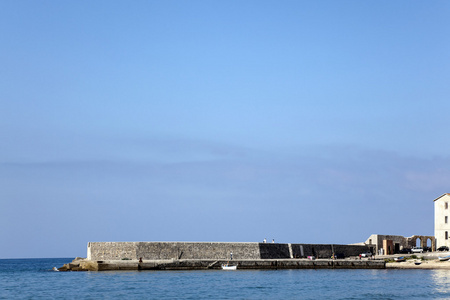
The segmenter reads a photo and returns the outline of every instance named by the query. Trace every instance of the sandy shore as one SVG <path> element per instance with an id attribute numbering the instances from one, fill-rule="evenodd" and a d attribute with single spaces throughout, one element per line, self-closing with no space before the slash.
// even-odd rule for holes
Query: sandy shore
<path id="1" fill-rule="evenodd" d="M 386 268 L 389 269 L 446 269 L 450 270 L 450 262 L 448 261 L 440 261 L 436 260 L 424 261 L 419 265 L 415 265 L 414 260 L 410 260 L 408 261 L 402 262 L 386 263 Z"/>
<path id="2" fill-rule="evenodd" d="M 386 263 L 386 268 L 389 269 L 450 269 L 450 261 L 439 261 L 438 256 L 446 256 L 450 253 L 430 253 L 424 255 L 418 254 L 417 257 L 423 257 L 423 260 L 417 259 L 418 260 L 413 259 L 409 259 L 403 262 L 396 262 Z M 415 264 L 416 261 L 421 262 L 419 266 Z M 405 255 L 405 257 L 410 257 L 410 255 Z M 401 256 L 396 254 L 395 257 Z M 390 258 L 391 260 L 394 256 L 391 256 Z"/>

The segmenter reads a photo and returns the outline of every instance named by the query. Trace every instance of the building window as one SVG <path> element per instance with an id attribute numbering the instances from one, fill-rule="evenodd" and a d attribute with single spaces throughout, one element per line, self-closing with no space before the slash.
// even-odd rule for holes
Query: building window
<path id="1" fill-rule="evenodd" d="M 445 202 L 445 209 L 448 209 L 448 202 Z"/>
<path id="2" fill-rule="evenodd" d="M 447 241 L 448 237 L 448 231 L 445 231 L 445 238 Z"/>
<path id="3" fill-rule="evenodd" d="M 445 216 L 445 222 L 447 225 L 448 221 L 448 216 Z"/>

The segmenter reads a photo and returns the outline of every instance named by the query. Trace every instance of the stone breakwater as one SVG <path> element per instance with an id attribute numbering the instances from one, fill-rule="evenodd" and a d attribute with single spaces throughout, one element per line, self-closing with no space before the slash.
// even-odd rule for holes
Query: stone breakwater
<path id="1" fill-rule="evenodd" d="M 315 260 L 301 259 L 270 259 L 248 260 L 233 260 L 229 261 L 225 260 L 159 260 L 155 261 L 147 260 L 140 262 L 137 260 L 120 260 L 94 261 L 77 258 L 73 262 L 66 264 L 58 270 L 62 271 L 102 271 L 161 270 L 196 270 L 221 269 L 221 265 L 225 263 L 229 263 L 237 266 L 239 270 L 246 269 L 319 269 L 386 269 L 386 264 L 384 260 L 336 259 L 319 259 Z"/>
<path id="2" fill-rule="evenodd" d="M 359 245 L 314 244 L 267 243 L 203 242 L 89 242 L 87 249 L 87 260 L 137 260 L 141 258 L 144 260 L 179 260 L 183 259 L 194 260 L 225 260 L 230 259 L 232 254 L 233 259 L 244 260 L 275 259 L 284 259 L 305 258 L 309 256 L 313 256 L 317 258 L 329 258 L 334 254 L 339 254 L 346 257 L 357 256 L 361 253 L 370 251 L 368 247 Z"/>
<path id="3" fill-rule="evenodd" d="M 342 268 L 352 269 L 361 268 L 385 268 L 385 261 L 350 259 L 329 259 L 334 255 L 341 257 L 356 257 L 361 253 L 370 251 L 366 246 L 356 245 L 314 244 L 257 243 L 193 242 L 89 242 L 87 249 L 87 259 L 78 258 L 59 269 L 63 271 L 80 271 L 89 270 L 93 271 L 116 270 L 183 270 L 206 269 L 219 269 L 222 264 L 231 261 L 241 269 L 303 269 Z M 319 259 L 313 260 L 305 259 L 311 256 Z"/>

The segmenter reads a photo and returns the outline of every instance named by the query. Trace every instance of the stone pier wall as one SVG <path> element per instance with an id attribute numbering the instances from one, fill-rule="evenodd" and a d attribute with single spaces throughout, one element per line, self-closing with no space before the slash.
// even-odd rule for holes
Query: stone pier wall
<path id="1" fill-rule="evenodd" d="M 144 260 L 159 260 L 182 259 L 224 260 L 231 259 L 230 254 L 233 253 L 233 259 L 238 260 L 277 259 L 298 258 L 309 256 L 314 256 L 317 258 L 330 258 L 333 252 L 347 256 L 356 256 L 363 252 L 368 252 L 368 246 L 351 245 L 311 244 L 253 243 L 202 242 L 88 242 L 87 260 L 117 260 L 130 259 L 135 260 L 141 258 Z"/>

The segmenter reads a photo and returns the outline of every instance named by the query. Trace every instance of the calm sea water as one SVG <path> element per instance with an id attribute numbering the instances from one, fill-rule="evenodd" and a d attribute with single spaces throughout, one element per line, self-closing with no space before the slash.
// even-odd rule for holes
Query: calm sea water
<path id="1" fill-rule="evenodd" d="M 442 299 L 450 298 L 450 271 L 443 270 L 254 270 L 223 271 L 219 270 L 191 271 L 70 272 L 55 272 L 50 270 L 55 266 L 59 267 L 73 259 L 0 259 L 0 299 L 174 299 L 341 299 L 423 299 L 427 298 Z"/>

